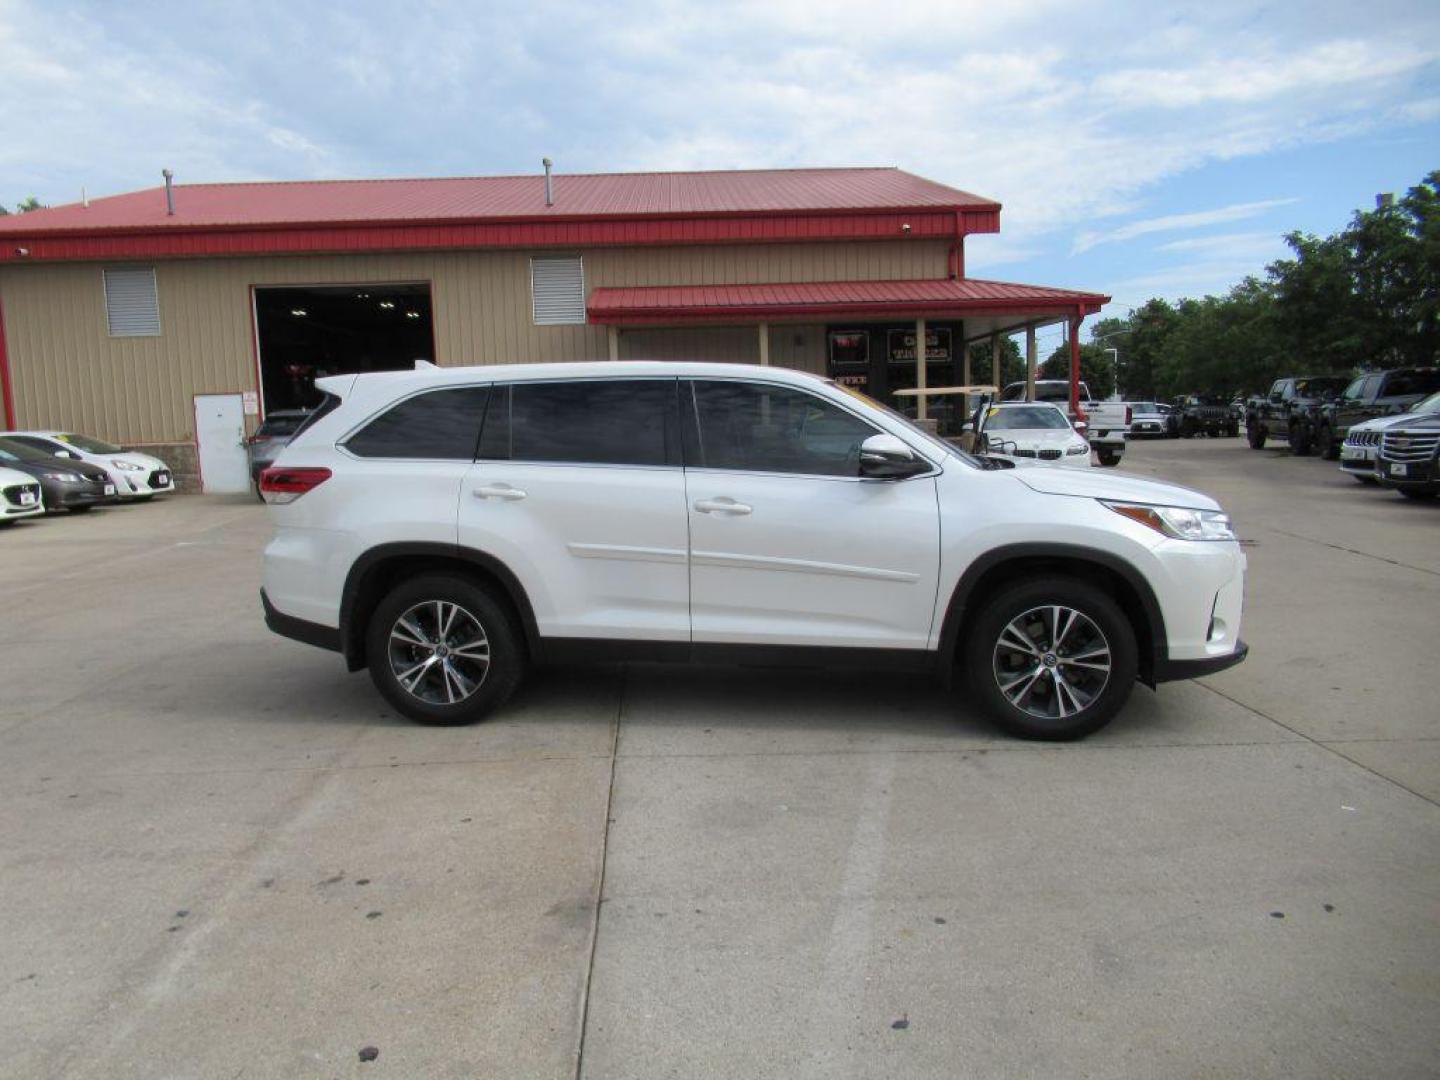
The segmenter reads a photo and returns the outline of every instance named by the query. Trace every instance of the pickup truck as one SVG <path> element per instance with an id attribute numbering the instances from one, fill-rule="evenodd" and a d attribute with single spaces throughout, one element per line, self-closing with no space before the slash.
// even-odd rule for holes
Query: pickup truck
<path id="1" fill-rule="evenodd" d="M 1131 408 L 1126 402 L 1099 402 L 1091 399 L 1087 384 L 1082 381 L 1079 385 L 1081 416 L 1069 415 L 1070 381 L 1062 380 L 1036 380 L 1034 400 L 1055 403 L 1066 409 L 1072 423 L 1083 422 L 1086 426 L 1083 430 L 1100 466 L 1111 467 L 1117 465 L 1124 453 L 1131 420 Z M 1008 384 L 1002 392 L 1001 401 L 1026 401 L 1026 383 L 1022 381 Z"/>
<path id="2" fill-rule="evenodd" d="M 1298 453 L 1306 453 L 1316 447 L 1326 460 L 1336 460 L 1339 456 L 1343 442 L 1352 426 L 1382 416 L 1400 414 L 1429 394 L 1440 389 L 1440 368 L 1401 368 L 1360 375 L 1353 380 L 1340 396 L 1312 403 L 1296 414 L 1295 427 L 1303 429 Z"/>
<path id="3" fill-rule="evenodd" d="M 1311 377 L 1289 377 L 1276 380 L 1266 395 L 1251 397 L 1246 404 L 1245 422 L 1248 444 L 1253 449 L 1262 449 L 1269 438 L 1288 441 L 1293 452 L 1301 456 L 1308 454 L 1312 447 L 1311 436 L 1304 419 L 1309 409 L 1341 394 L 1349 380 L 1343 376 L 1315 376 Z"/>
<path id="4" fill-rule="evenodd" d="M 1176 417 L 1177 434 L 1184 438 L 1191 438 L 1201 434 L 1212 436 L 1228 435 L 1232 437 L 1238 435 L 1239 421 L 1225 399 L 1198 395 L 1182 395 L 1173 400 L 1173 413 Z"/>

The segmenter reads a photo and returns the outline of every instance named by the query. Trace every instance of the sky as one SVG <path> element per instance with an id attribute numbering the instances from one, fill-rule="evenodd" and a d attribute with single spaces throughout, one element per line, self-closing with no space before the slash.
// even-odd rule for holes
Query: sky
<path id="1" fill-rule="evenodd" d="M 1402 193 L 1440 165 L 1440 3 L 1424 2 L 1153 3 L 1051 0 L 877 0 L 579 3 L 374 2 L 80 3 L 55 0 L 0 0 L 0 204 L 35 195 L 48 205 L 157 185 L 166 166 L 180 182 L 534 173 L 549 155 L 559 173 L 890 164 L 1003 203 L 1001 234 L 967 241 L 967 275 L 1098 290 L 1115 297 L 1105 314 L 1120 314 L 1150 298 L 1217 294 L 1286 253 L 1282 235 L 1292 230 L 1328 234 L 1382 192 Z"/>

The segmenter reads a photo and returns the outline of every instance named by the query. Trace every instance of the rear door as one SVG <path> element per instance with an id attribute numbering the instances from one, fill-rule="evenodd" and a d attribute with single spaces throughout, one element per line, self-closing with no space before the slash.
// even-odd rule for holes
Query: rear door
<path id="1" fill-rule="evenodd" d="M 795 387 L 748 380 L 715 379 L 690 382 L 686 453 L 690 548 L 691 616 L 694 642 L 924 649 L 928 641 L 935 603 L 939 558 L 939 525 L 934 473 L 899 481 L 861 480 L 858 467 L 859 444 L 879 429 L 839 404 Z"/>
<path id="2" fill-rule="evenodd" d="M 515 573 L 530 599 L 542 637 L 689 641 L 686 515 L 675 379 L 616 379 L 523 381 L 495 388 L 486 416 L 478 458 L 465 478 L 458 508 L 460 544 L 495 556 Z"/>

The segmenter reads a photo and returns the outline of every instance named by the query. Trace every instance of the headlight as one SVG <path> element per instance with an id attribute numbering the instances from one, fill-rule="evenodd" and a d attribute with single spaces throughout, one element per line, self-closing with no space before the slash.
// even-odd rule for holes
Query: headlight
<path id="1" fill-rule="evenodd" d="M 1209 541 L 1237 540 L 1231 521 L 1227 514 L 1217 511 L 1113 502 L 1101 500 L 1104 505 L 1118 513 L 1174 539 Z"/>
<path id="2" fill-rule="evenodd" d="M 79 483 L 81 478 L 76 474 L 64 472 L 45 473 L 45 478 L 65 483 Z"/>
<path id="3" fill-rule="evenodd" d="M 135 471 L 144 471 L 144 467 L 130 462 L 117 459 L 113 459 L 112 464 L 119 470 L 128 472 Z"/>
<path id="4" fill-rule="evenodd" d="M 1066 449 L 1066 455 L 1073 455 L 1088 454 L 1090 450 L 1089 444 L 1080 444 L 1071 446 Z"/>

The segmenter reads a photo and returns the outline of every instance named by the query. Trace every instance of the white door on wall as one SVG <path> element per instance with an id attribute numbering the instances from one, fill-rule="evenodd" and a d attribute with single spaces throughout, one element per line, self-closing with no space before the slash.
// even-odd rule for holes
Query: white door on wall
<path id="1" fill-rule="evenodd" d="M 216 395 L 198 395 L 194 398 L 195 416 L 195 429 L 203 490 L 207 493 L 245 492 L 250 484 L 244 441 L 243 397 L 239 394 Z"/>

